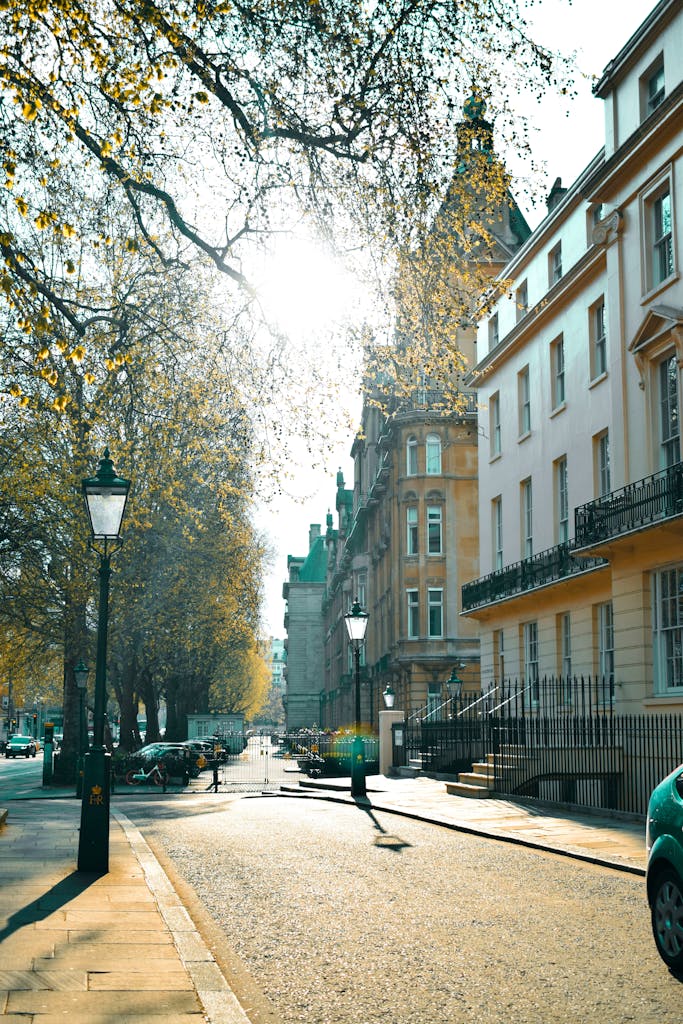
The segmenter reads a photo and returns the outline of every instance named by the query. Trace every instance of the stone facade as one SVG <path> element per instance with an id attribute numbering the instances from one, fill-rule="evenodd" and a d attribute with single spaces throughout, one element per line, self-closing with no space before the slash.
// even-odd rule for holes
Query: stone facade
<path id="1" fill-rule="evenodd" d="M 305 557 L 288 556 L 288 578 L 283 587 L 283 597 L 286 601 L 285 627 L 288 635 L 285 641 L 286 663 L 285 725 L 288 732 L 303 728 L 309 728 L 320 721 L 320 693 L 323 687 L 323 632 L 322 599 L 325 587 L 327 556 L 319 525 L 311 525 L 309 533 L 309 551 Z"/>
<path id="2" fill-rule="evenodd" d="M 480 576 L 463 589 L 463 614 L 480 625 L 483 682 L 569 674 L 607 678 L 617 711 L 683 710 L 683 616 L 678 596 L 683 584 L 680 424 L 680 370 L 683 360 L 683 286 L 680 275 L 680 242 L 683 220 L 681 141 L 683 137 L 683 9 L 679 3 L 663 0 L 608 66 L 594 93 L 605 102 L 605 146 L 571 188 L 556 193 L 547 217 L 501 274 L 499 292 L 490 317 L 479 326 L 479 360 L 469 382 L 480 392 L 480 433 L 488 439 L 479 461 Z"/>

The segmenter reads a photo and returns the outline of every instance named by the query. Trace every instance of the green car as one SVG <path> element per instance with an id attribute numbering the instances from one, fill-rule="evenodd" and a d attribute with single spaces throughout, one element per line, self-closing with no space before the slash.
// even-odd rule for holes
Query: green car
<path id="1" fill-rule="evenodd" d="M 646 839 L 648 854 L 647 881 L 647 896 L 651 911 L 652 930 L 659 955 L 674 974 L 683 976 L 683 764 L 662 781 L 652 792 L 648 808 Z"/>

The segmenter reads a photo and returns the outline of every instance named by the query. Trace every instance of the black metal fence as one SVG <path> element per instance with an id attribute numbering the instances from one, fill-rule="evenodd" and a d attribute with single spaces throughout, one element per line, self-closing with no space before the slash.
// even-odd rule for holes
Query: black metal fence
<path id="1" fill-rule="evenodd" d="M 575 509 L 575 542 L 577 547 L 586 546 L 683 513 L 683 462 L 667 468 Z"/>
<path id="2" fill-rule="evenodd" d="M 478 701 L 461 706 L 449 701 L 448 716 L 437 722 L 425 718 L 408 720 L 401 729 L 402 747 L 394 749 L 395 763 L 414 764 L 427 771 L 451 774 L 469 771 L 476 762 L 489 764 L 494 792 L 645 815 L 649 794 L 657 783 L 683 761 L 683 715 L 615 715 L 613 680 L 593 677 L 555 678 L 491 686 Z"/>
<path id="3" fill-rule="evenodd" d="M 353 741 L 354 737 L 349 733 L 328 733 L 315 730 L 303 730 L 283 738 L 283 745 L 302 771 L 310 775 L 339 776 L 350 776 Z M 366 774 L 375 774 L 379 769 L 379 740 L 376 735 L 362 736 L 363 740 Z"/>
<path id="4" fill-rule="evenodd" d="M 560 544 L 467 583 L 462 588 L 462 610 L 470 610 L 510 596 L 529 591 L 559 580 L 607 565 L 607 561 L 600 557 L 572 556 L 576 545 L 572 542 Z"/>

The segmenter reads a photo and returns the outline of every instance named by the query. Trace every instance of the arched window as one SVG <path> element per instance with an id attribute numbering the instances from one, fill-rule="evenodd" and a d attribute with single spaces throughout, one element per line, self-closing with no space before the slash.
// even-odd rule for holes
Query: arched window
<path id="1" fill-rule="evenodd" d="M 426 439 L 426 472 L 430 475 L 438 475 L 442 473 L 441 460 L 441 440 L 439 436 L 434 434 L 429 434 Z"/>
<path id="2" fill-rule="evenodd" d="M 411 436 L 407 439 L 406 446 L 406 472 L 409 477 L 417 474 L 417 440 L 415 436 Z"/>

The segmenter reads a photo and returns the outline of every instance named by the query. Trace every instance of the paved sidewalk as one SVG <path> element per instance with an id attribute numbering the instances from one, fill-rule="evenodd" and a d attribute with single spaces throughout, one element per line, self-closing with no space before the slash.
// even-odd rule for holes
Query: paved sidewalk
<path id="1" fill-rule="evenodd" d="M 471 799 L 449 795 L 443 781 L 423 776 L 412 778 L 395 778 L 372 776 L 367 779 L 367 798 L 373 808 L 425 820 L 458 830 L 564 855 L 641 875 L 646 874 L 645 821 L 624 816 L 596 815 L 575 810 L 560 810 L 553 806 L 499 799 Z M 307 781 L 298 786 L 282 787 L 286 793 L 351 801 L 348 779 Z"/>
<path id="2" fill-rule="evenodd" d="M 80 802 L 73 800 L 17 800 L 9 803 L 6 821 L 0 829 L 0 1020 L 15 1024 L 147 1024 L 249 1024 L 247 1018 L 161 867 L 137 829 L 117 808 L 112 809 L 109 874 L 99 876 L 76 872 Z"/>

